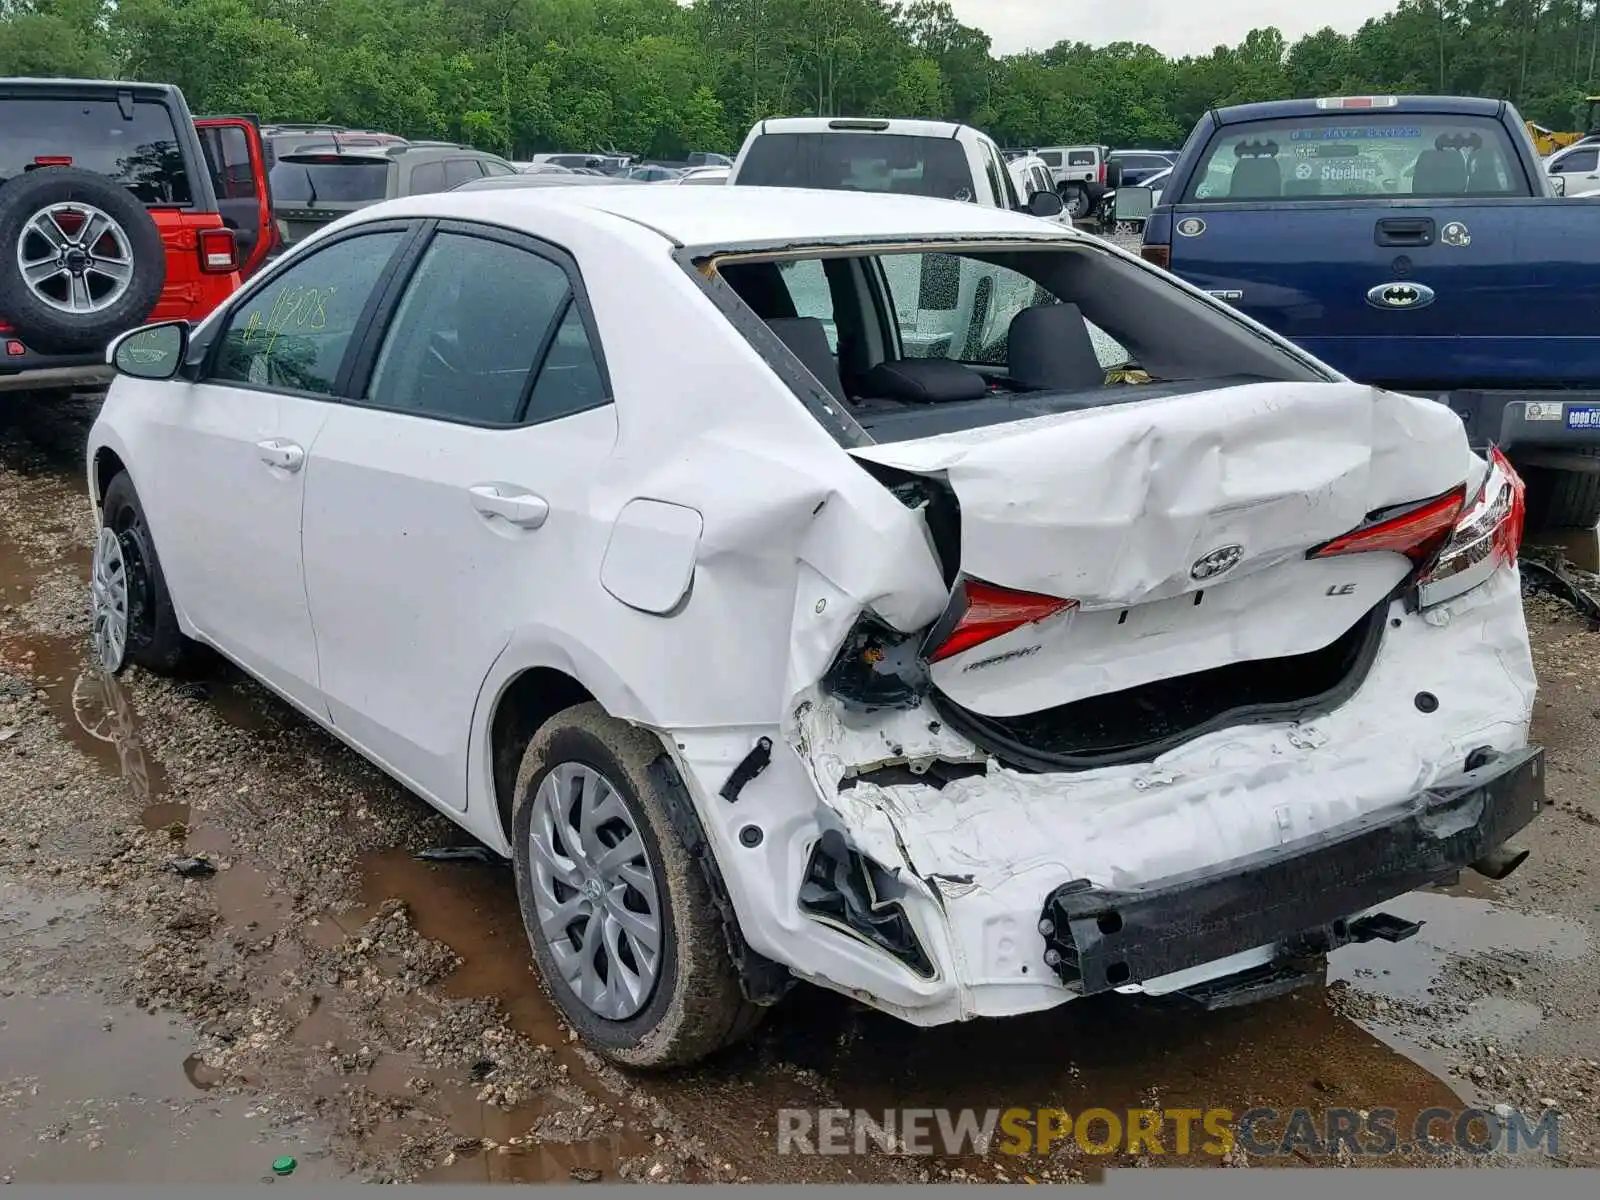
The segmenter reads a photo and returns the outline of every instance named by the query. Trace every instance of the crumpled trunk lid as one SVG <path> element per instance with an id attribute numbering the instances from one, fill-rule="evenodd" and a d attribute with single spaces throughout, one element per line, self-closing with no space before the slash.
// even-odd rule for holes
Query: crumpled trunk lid
<path id="1" fill-rule="evenodd" d="M 1321 650 L 1347 633 L 1406 576 L 1410 564 L 1400 554 L 1376 553 L 1311 561 L 1305 551 L 1352 529 L 1375 511 L 1440 495 L 1466 480 L 1474 460 L 1458 419 L 1445 405 L 1353 384 L 1261 383 L 1110 406 L 852 451 L 861 459 L 947 483 L 960 508 L 960 572 L 990 584 L 1077 601 L 1074 607 L 933 664 L 932 681 L 947 698 L 977 714 L 999 717 L 1027 714 L 1241 661 L 1295 656 Z"/>

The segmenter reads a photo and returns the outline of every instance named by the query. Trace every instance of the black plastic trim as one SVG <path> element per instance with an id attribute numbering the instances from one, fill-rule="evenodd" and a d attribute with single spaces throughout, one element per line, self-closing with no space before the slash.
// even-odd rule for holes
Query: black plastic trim
<path id="1" fill-rule="evenodd" d="M 1358 938 L 1351 919 L 1368 909 L 1471 865 L 1515 835 L 1544 808 L 1544 750 L 1530 745 L 1445 780 L 1395 806 L 1320 833 L 1200 871 L 1171 876 L 1128 891 L 1095 888 L 1082 880 L 1061 885 L 1047 897 L 1040 915 L 1047 962 L 1062 980 L 1086 995 L 1147 981 L 1276 942 L 1288 953 L 1321 953 Z"/>

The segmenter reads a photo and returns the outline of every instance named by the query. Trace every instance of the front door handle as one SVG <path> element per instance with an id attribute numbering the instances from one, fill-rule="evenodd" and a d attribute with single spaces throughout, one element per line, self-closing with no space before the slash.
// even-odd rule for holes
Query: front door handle
<path id="1" fill-rule="evenodd" d="M 291 473 L 296 472 L 304 465 L 305 452 L 302 447 L 286 439 L 271 439 L 257 444 L 258 451 L 262 462 Z"/>
<path id="2" fill-rule="evenodd" d="M 479 484 L 469 489 L 475 509 L 484 516 L 500 518 L 510 524 L 525 529 L 537 529 L 544 524 L 549 514 L 549 505 L 544 499 L 531 493 L 493 484 Z"/>

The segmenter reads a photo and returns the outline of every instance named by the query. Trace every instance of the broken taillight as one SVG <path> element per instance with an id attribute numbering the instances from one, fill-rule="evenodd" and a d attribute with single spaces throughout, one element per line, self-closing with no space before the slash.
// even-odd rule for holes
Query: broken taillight
<path id="1" fill-rule="evenodd" d="M 1077 606 L 1077 601 L 1005 588 L 967 577 L 959 583 L 951 612 L 956 617 L 952 626 L 948 617 L 936 627 L 930 640 L 938 639 L 926 656 L 928 662 L 935 663 L 964 652 L 1019 628 Z"/>
<path id="2" fill-rule="evenodd" d="M 1466 506 L 1441 550 L 1417 582 L 1418 606 L 1425 608 L 1453 599 L 1482 584 L 1501 567 L 1516 564 L 1525 520 L 1525 484 L 1502 452 L 1491 447 L 1486 478 L 1471 502 Z"/>
<path id="3" fill-rule="evenodd" d="M 1403 554 L 1419 567 L 1430 561 L 1450 537 L 1465 501 L 1465 483 L 1440 496 L 1411 505 L 1397 512 L 1393 510 L 1380 514 L 1353 530 L 1307 552 L 1307 557 L 1319 559 L 1375 551 L 1390 551 Z"/>

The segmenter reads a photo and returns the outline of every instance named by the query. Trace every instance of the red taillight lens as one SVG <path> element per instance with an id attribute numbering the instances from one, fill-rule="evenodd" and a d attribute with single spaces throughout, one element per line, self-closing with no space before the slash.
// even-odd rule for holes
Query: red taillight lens
<path id="1" fill-rule="evenodd" d="M 1525 521 L 1525 484 L 1505 456 L 1496 448 L 1491 448 L 1484 482 L 1455 525 L 1447 541 L 1418 582 L 1418 603 L 1425 608 L 1453 599 L 1482 584 L 1500 568 L 1516 563 Z"/>
<path id="2" fill-rule="evenodd" d="M 232 229 L 203 229 L 197 237 L 201 271 L 211 274 L 228 274 L 238 269 L 237 246 Z"/>
<path id="3" fill-rule="evenodd" d="M 69 167 L 73 165 L 73 157 L 69 155 L 43 155 L 35 157 L 33 161 L 36 166 L 43 167 Z"/>
<path id="4" fill-rule="evenodd" d="M 1158 245 L 1142 245 L 1139 253 L 1143 259 L 1167 271 L 1170 267 L 1171 250 L 1169 245 L 1162 244 Z"/>
<path id="5" fill-rule="evenodd" d="M 929 663 L 937 663 L 1016 629 L 1077 606 L 1077 601 L 1008 589 L 970 578 L 962 581 L 957 602 L 961 614 L 947 635 L 927 656 Z"/>
<path id="6" fill-rule="evenodd" d="M 1456 524 L 1465 500 L 1465 483 L 1441 496 L 1415 505 L 1400 513 L 1375 520 L 1309 551 L 1307 557 L 1324 558 L 1377 551 L 1390 551 L 1403 554 L 1419 566 L 1430 561 L 1449 537 Z"/>
<path id="7" fill-rule="evenodd" d="M 1107 173 L 1107 164 L 1103 159 L 1099 164 L 1097 171 L 1097 181 L 1102 184 L 1106 183 Z"/>

